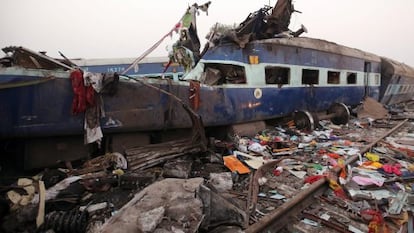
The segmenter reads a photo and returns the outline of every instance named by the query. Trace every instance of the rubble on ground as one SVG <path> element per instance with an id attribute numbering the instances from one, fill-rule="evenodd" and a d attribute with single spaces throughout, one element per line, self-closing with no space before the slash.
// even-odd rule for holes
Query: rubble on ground
<path id="1" fill-rule="evenodd" d="M 322 195 L 316 196 L 314 202 L 283 228 L 283 232 L 395 232 L 406 229 L 412 222 L 412 211 L 414 207 L 414 123 L 406 121 L 402 129 L 380 140 L 384 134 L 399 123 L 381 110 L 375 111 L 364 105 L 360 118 L 354 118 L 346 125 L 334 125 L 328 121 L 320 121 L 317 130 L 305 131 L 296 129 L 290 122 L 258 129 L 256 135 L 235 134 L 226 139 L 210 139 L 209 151 L 205 152 L 196 151 L 192 146 L 183 145 L 168 151 L 168 144 L 162 144 L 162 153 L 152 152 L 143 157 L 137 156 L 149 150 L 141 148 L 130 148 L 126 154 L 111 153 L 88 160 L 78 167 L 71 166 L 47 169 L 35 176 L 19 177 L 14 183 L 1 187 L 2 232 L 227 232 L 242 232 L 290 201 L 317 182 L 323 182 L 329 188 Z M 368 114 L 374 111 L 377 117 Z"/>

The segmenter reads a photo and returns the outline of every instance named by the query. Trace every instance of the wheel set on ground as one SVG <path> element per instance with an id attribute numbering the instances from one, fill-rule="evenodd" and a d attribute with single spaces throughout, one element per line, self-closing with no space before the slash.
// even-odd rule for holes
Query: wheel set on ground
<path id="1" fill-rule="evenodd" d="M 299 111 L 295 112 L 293 117 L 297 129 L 307 129 L 312 130 L 316 128 L 320 120 L 325 120 L 329 119 L 334 124 L 338 125 L 345 124 L 349 121 L 350 117 L 350 113 L 349 109 L 345 104 L 341 103 L 333 103 L 325 113 L 312 113 L 308 111 Z"/>

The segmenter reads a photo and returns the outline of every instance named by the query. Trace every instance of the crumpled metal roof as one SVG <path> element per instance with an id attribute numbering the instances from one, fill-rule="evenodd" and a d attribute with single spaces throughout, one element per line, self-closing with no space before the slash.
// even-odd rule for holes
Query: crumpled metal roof
<path id="1" fill-rule="evenodd" d="M 56 69 L 63 70 L 72 70 L 73 67 L 61 62 L 46 55 L 38 52 L 36 52 L 20 46 L 10 46 L 2 49 L 9 56 L 6 56 L 11 62 L 13 66 L 18 66 L 26 68 L 37 69 L 45 69 L 52 70 Z"/>
<path id="2" fill-rule="evenodd" d="M 383 64 L 383 68 L 387 73 L 397 75 L 414 78 L 414 68 L 409 66 L 405 64 L 386 57 L 381 57 L 381 60 Z"/>
<path id="3" fill-rule="evenodd" d="M 282 33 L 286 33 L 286 35 L 291 37 L 300 35 L 290 31 L 288 27 L 290 23 L 291 14 L 296 11 L 295 10 L 291 0 L 278 0 L 275 7 L 266 6 L 254 12 L 249 14 L 247 18 L 236 28 L 226 32 L 222 35 L 215 39 L 214 43 L 219 44 L 229 42 L 234 42 L 243 48 L 247 43 L 252 41 L 273 38 Z"/>

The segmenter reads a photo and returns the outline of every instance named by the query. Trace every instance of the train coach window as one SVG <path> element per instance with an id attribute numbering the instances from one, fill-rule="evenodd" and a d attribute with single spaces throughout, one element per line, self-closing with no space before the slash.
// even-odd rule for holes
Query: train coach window
<path id="1" fill-rule="evenodd" d="M 399 93 L 402 94 L 407 93 L 405 91 L 407 86 L 406 85 L 402 85 L 401 84 Z"/>
<path id="2" fill-rule="evenodd" d="M 319 70 L 302 69 L 302 84 L 312 85 L 320 83 L 319 82 Z"/>
<path id="3" fill-rule="evenodd" d="M 327 83 L 330 84 L 339 84 L 340 82 L 340 72 L 332 71 L 328 71 L 328 76 Z"/>
<path id="4" fill-rule="evenodd" d="M 375 85 L 380 85 L 380 77 L 377 73 L 375 76 Z"/>
<path id="5" fill-rule="evenodd" d="M 205 65 L 205 71 L 204 76 L 202 83 L 210 85 L 235 84 L 246 84 L 246 76 L 244 67 L 236 65 L 228 64 L 210 63 Z"/>
<path id="6" fill-rule="evenodd" d="M 357 74 L 352 72 L 347 72 L 347 84 L 356 84 L 357 82 Z"/>
<path id="7" fill-rule="evenodd" d="M 280 85 L 289 84 L 290 82 L 290 68 L 282 67 L 266 67 L 265 70 L 265 78 L 266 84 L 276 84 Z"/>

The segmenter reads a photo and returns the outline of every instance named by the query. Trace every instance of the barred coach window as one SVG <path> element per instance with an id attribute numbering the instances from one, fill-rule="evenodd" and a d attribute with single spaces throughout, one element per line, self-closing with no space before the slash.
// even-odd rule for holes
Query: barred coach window
<path id="1" fill-rule="evenodd" d="M 340 72 L 334 71 L 328 71 L 328 76 L 327 83 L 330 84 L 340 84 Z"/>
<path id="2" fill-rule="evenodd" d="M 319 82 L 319 70 L 303 69 L 302 72 L 302 84 L 313 85 L 318 84 Z"/>
<path id="3" fill-rule="evenodd" d="M 357 82 L 357 74 L 353 72 L 347 72 L 347 84 L 356 84 Z"/>
<path id="4" fill-rule="evenodd" d="M 282 85 L 289 84 L 290 82 L 290 68 L 282 67 L 266 67 L 265 70 L 265 78 L 266 84 L 275 84 Z"/>

